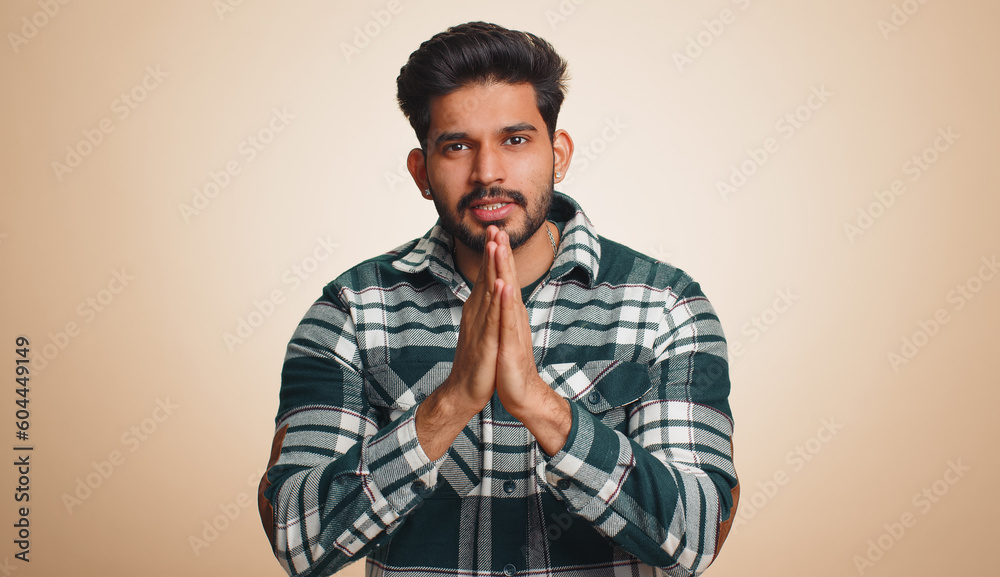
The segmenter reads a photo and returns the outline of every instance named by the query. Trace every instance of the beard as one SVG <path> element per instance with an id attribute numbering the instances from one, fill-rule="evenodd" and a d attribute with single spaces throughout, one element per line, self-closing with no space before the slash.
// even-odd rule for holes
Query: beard
<path id="1" fill-rule="evenodd" d="M 554 193 L 554 182 L 547 186 L 530 206 L 524 195 L 518 191 L 501 187 L 477 188 L 461 198 L 453 212 L 439 200 L 437 195 L 432 196 L 442 227 L 456 239 L 480 254 L 485 250 L 487 239 L 486 231 L 476 232 L 467 224 L 464 217 L 472 202 L 494 198 L 507 198 L 525 210 L 525 220 L 522 226 L 514 228 L 507 218 L 489 223 L 508 233 L 512 250 L 516 250 L 531 238 L 544 224 L 552 204 Z"/>

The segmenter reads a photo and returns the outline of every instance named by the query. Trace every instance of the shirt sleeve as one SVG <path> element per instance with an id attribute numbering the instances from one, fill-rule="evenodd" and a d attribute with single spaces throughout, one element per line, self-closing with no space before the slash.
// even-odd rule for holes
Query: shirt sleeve
<path id="1" fill-rule="evenodd" d="M 627 433 L 614 430 L 576 401 L 571 401 L 572 427 L 564 447 L 547 461 L 544 472 L 549 489 L 573 511 L 644 563 L 661 568 L 668 576 L 700 575 L 714 560 L 728 532 L 738 499 L 738 481 L 732 459 L 732 419 L 727 398 L 730 389 L 725 340 L 719 320 L 697 283 L 688 283 L 662 319 L 654 350 L 655 361 L 650 372 L 653 385 L 645 395 L 629 407 Z"/>
<path id="2" fill-rule="evenodd" d="M 418 443 L 414 418 L 416 405 L 390 421 L 384 414 L 370 405 L 366 395 L 354 321 L 332 284 L 304 316 L 288 345 L 281 376 L 280 401 L 270 459 L 258 491 L 258 503 L 263 524 L 274 553 L 289 575 L 329 575 L 384 543 L 411 512 L 434 490 L 440 461 L 430 461 Z"/>

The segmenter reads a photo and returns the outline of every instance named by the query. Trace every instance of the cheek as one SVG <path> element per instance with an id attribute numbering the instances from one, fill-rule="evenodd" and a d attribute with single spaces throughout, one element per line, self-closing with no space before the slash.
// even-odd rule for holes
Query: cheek
<path id="1" fill-rule="evenodd" d="M 520 169 L 522 173 L 529 177 L 532 184 L 548 184 L 552 178 L 553 170 L 552 157 L 544 157 L 538 158 L 533 158 L 528 162 L 524 162 Z"/>
<path id="2" fill-rule="evenodd" d="M 443 187 L 461 185 L 468 181 L 471 170 L 468 162 L 458 159 L 451 160 L 434 163 L 429 167 L 428 176 L 432 183 L 437 183 Z"/>
<path id="3" fill-rule="evenodd" d="M 535 167 L 529 179 L 524 181 L 526 188 L 537 194 L 543 191 L 547 191 L 553 183 L 553 172 L 550 167 L 539 168 Z"/>

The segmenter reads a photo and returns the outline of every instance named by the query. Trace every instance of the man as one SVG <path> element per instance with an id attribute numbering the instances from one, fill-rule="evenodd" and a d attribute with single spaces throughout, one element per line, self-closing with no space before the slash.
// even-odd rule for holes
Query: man
<path id="1" fill-rule="evenodd" d="M 365 555 L 370 575 L 656 574 L 687 575 L 701 573 L 717 555 L 735 512 L 739 484 L 733 467 L 726 346 L 719 320 L 697 284 L 683 272 L 598 236 L 577 203 L 553 189 L 569 168 L 574 145 L 566 131 L 555 129 L 567 67 L 549 44 L 535 36 L 483 23 L 468 23 L 434 36 L 412 54 L 398 77 L 398 99 L 421 144 L 408 155 L 408 168 L 423 195 L 434 202 L 440 220 L 425 236 L 357 266 L 330 283 L 304 317 L 287 347 L 271 458 L 260 486 L 260 514 L 275 554 L 290 575 L 328 575 Z"/>

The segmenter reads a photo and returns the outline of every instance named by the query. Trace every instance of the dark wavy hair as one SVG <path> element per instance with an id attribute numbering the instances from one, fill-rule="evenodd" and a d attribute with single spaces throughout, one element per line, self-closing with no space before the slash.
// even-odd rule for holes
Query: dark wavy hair
<path id="1" fill-rule="evenodd" d="M 397 100 L 401 109 L 413 128 L 422 149 L 426 152 L 427 136 L 430 123 L 430 99 L 446 95 L 473 84 L 501 82 L 513 84 L 530 83 L 534 89 L 537 107 L 545 123 L 551 141 L 553 137 L 568 78 L 566 63 L 548 42 L 530 33 L 510 30 L 494 24 L 482 22 L 470 22 L 449 28 L 424 42 L 410 56 L 397 78 Z"/>

